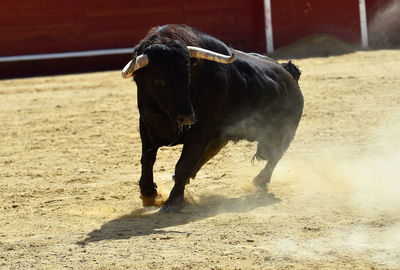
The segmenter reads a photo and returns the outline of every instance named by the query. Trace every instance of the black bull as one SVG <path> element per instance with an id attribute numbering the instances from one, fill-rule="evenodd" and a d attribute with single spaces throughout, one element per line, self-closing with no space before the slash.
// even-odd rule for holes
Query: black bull
<path id="1" fill-rule="evenodd" d="M 167 201 L 163 205 L 160 211 L 165 212 L 179 211 L 183 205 L 185 185 L 193 178 L 203 165 L 215 155 L 230 141 L 248 140 L 258 142 L 255 158 L 268 161 L 265 167 L 253 180 L 255 185 L 264 188 L 270 180 L 273 170 L 294 137 L 303 109 L 303 97 L 297 81 L 301 72 L 291 62 L 280 65 L 273 59 L 253 53 L 246 53 L 227 47 L 222 41 L 184 25 L 167 25 L 151 29 L 147 36 L 134 49 L 132 61 L 127 64 L 123 71 L 124 78 L 134 77 L 137 87 L 138 106 L 140 114 L 140 134 L 142 143 L 141 172 L 140 184 L 141 197 L 145 206 L 154 204 L 157 196 L 157 187 L 153 179 L 153 167 L 159 147 L 183 144 L 181 156 L 175 167 L 174 179 L 175 183 Z"/>

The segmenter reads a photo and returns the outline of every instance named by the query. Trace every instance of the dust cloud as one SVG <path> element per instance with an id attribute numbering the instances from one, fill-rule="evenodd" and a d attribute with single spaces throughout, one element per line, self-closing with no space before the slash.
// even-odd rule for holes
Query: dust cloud
<path id="1" fill-rule="evenodd" d="M 383 48 L 400 47 L 400 21 L 398 18 L 400 14 L 400 1 L 393 0 L 393 1 L 386 5 L 381 8 L 375 15 L 369 24 L 369 39 L 372 47 L 377 48 Z"/>
<path id="2" fill-rule="evenodd" d="M 400 258 L 395 254 L 400 248 L 400 174 L 398 170 L 400 162 L 400 112 L 388 113 L 389 117 L 378 126 L 370 131 L 366 142 L 361 145 L 336 145 L 332 142 L 313 145 L 311 151 L 317 154 L 301 160 L 283 158 L 274 174 L 268 192 L 257 192 L 249 180 L 264 166 L 266 162 L 256 162 L 254 166 L 242 166 L 243 180 L 236 179 L 234 183 L 241 191 L 237 197 L 226 195 L 204 195 L 199 197 L 193 203 L 205 211 L 211 216 L 226 213 L 245 213 L 252 212 L 267 217 L 268 223 L 272 223 L 271 216 L 288 214 L 295 217 L 301 213 L 305 216 L 310 216 L 313 221 L 306 221 L 302 230 L 304 235 L 312 233 L 312 237 L 305 239 L 298 233 L 270 240 L 269 246 L 273 246 L 271 256 L 301 261 L 325 261 L 347 252 L 348 256 L 361 256 L 364 260 L 376 265 L 397 266 Z M 331 221 L 335 226 L 325 227 L 325 218 L 332 219 L 331 215 L 336 216 Z M 290 193 L 282 197 L 279 190 L 283 188 Z M 283 202 L 283 206 L 274 211 L 276 202 Z M 285 208 L 285 202 L 295 207 Z M 299 221 L 294 219 L 291 224 L 298 224 Z M 351 219 L 342 218 L 349 215 Z"/>
<path id="3" fill-rule="evenodd" d="M 326 198 L 333 197 L 340 198 L 340 203 L 346 205 L 354 212 L 360 215 L 379 219 L 382 215 L 394 219 L 399 226 L 399 236 L 400 232 L 400 174 L 398 170 L 400 163 L 400 112 L 390 114 L 390 118 L 372 131 L 368 137 L 368 141 L 362 147 L 353 145 L 335 145 L 332 141 L 314 145 L 311 151 L 317 153 L 314 158 L 309 156 L 300 160 L 283 158 L 278 165 L 274 173 L 268 190 L 262 191 L 253 186 L 251 181 L 265 165 L 267 161 L 258 161 L 253 164 L 250 160 L 240 168 L 241 176 L 232 183 L 239 191 L 237 197 L 229 199 L 230 195 L 222 192 L 218 195 L 203 194 L 202 196 L 192 196 L 188 191 L 185 195 L 188 204 L 195 204 L 206 209 L 213 209 L 214 214 L 228 212 L 247 212 L 263 206 L 272 204 L 280 200 L 274 193 L 274 187 L 285 185 L 295 193 L 291 195 L 301 194 L 300 200 L 306 201 L 317 194 L 325 194 Z M 324 202 L 328 208 L 334 209 L 339 201 L 326 199 Z M 315 209 L 307 210 L 319 212 L 319 205 L 315 205 Z M 167 196 L 167 191 L 163 190 L 163 197 Z M 356 233 L 353 238 L 358 238 Z"/>
<path id="4" fill-rule="evenodd" d="M 325 260 L 343 250 L 354 256 L 371 255 L 367 258 L 371 263 L 392 266 L 398 265 L 400 257 L 394 254 L 400 249 L 400 175 L 399 171 L 400 159 L 400 112 L 391 114 L 390 118 L 370 134 L 367 148 L 360 149 L 356 146 L 348 145 L 333 146 L 327 143 L 323 145 L 315 145 L 314 152 L 320 153 L 316 159 L 310 158 L 297 163 L 293 161 L 284 164 L 279 173 L 284 174 L 278 181 L 282 184 L 287 184 L 293 191 L 291 200 L 300 205 L 304 205 L 302 210 L 306 215 L 324 218 L 327 212 L 332 213 L 337 212 L 336 226 L 322 230 L 318 224 L 305 227 L 305 231 L 315 233 L 315 236 L 305 242 L 296 238 L 287 237 L 278 239 L 274 242 L 275 250 L 284 256 L 290 256 L 300 260 L 308 259 L 317 260 Z M 346 209 L 347 214 L 353 217 L 351 221 L 340 219 L 339 209 Z"/>
<path id="5" fill-rule="evenodd" d="M 400 217 L 400 196 L 397 195 L 400 190 L 400 174 L 398 170 L 400 162 L 400 142 L 398 139 L 400 136 L 400 113 L 392 114 L 391 119 L 383 123 L 372 132 L 369 137 L 369 145 L 360 150 L 357 146 L 349 145 L 344 145 L 336 146 L 328 145 L 316 146 L 315 152 L 322 152 L 322 156 L 315 160 L 309 160 L 305 161 L 300 169 L 304 175 L 298 182 L 293 184 L 298 188 L 302 189 L 311 194 L 318 191 L 331 192 L 339 192 L 347 194 L 348 200 L 354 210 L 361 211 L 365 214 L 373 215 L 383 213 L 389 213 Z"/>

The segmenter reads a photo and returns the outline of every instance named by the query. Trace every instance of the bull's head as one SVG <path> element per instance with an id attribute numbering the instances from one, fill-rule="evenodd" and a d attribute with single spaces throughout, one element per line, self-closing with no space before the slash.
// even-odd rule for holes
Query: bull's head
<path id="1" fill-rule="evenodd" d="M 129 78 L 134 76 L 138 87 L 138 91 L 150 96 L 163 112 L 169 115 L 174 127 L 181 131 L 183 127 L 192 125 L 195 121 L 195 116 L 190 99 L 190 75 L 189 71 L 190 65 L 190 58 L 197 58 L 227 64 L 235 61 L 235 55 L 225 55 L 197 47 L 187 46 L 177 42 L 173 42 L 165 44 L 155 44 L 144 49 L 142 54 L 138 55 L 134 51 L 134 57 L 124 68 L 122 72 L 123 78 Z"/>

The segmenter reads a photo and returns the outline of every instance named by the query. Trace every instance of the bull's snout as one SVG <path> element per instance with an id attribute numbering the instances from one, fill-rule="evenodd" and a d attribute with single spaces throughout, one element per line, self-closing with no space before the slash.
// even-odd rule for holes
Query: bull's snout
<path id="1" fill-rule="evenodd" d="M 179 126 L 191 125 L 195 123 L 195 115 L 193 112 L 192 114 L 186 115 L 178 115 L 177 117 L 177 121 Z"/>

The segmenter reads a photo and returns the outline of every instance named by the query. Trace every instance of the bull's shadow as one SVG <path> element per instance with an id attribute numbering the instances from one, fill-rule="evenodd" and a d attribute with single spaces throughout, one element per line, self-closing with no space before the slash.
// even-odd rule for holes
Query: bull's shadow
<path id="1" fill-rule="evenodd" d="M 76 244 L 83 245 L 87 243 L 110 239 L 126 239 L 137 236 L 171 233 L 184 233 L 182 232 L 164 229 L 170 227 L 180 225 L 214 216 L 221 213 L 245 213 L 259 207 L 264 207 L 281 201 L 270 193 L 254 193 L 235 198 L 227 198 L 220 196 L 211 196 L 201 199 L 199 203 L 187 203 L 181 213 L 177 214 L 168 214 L 158 213 L 155 208 L 153 210 L 143 209 L 136 210 L 129 214 L 110 221 L 103 225 L 99 230 L 95 230 L 89 233 L 87 238 Z"/>

